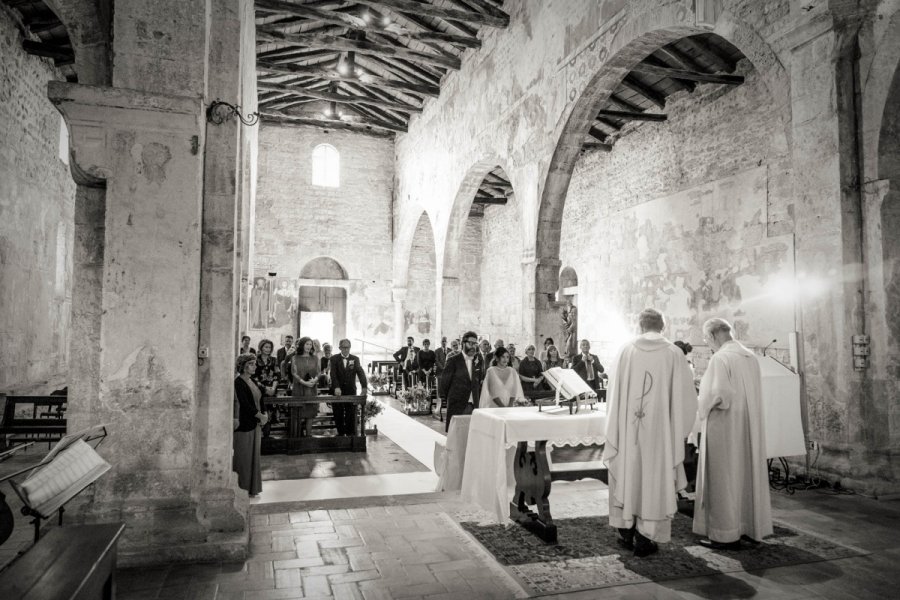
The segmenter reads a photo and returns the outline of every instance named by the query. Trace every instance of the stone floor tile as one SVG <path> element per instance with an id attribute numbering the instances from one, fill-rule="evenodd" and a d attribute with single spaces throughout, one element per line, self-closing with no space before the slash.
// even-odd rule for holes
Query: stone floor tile
<path id="1" fill-rule="evenodd" d="M 320 510 L 313 510 L 309 511 L 310 521 L 329 521 L 331 520 L 327 510 L 318 509 Z"/>
<path id="2" fill-rule="evenodd" d="M 274 513 L 269 515 L 268 522 L 269 525 L 274 525 L 287 524 L 290 522 L 288 513 Z"/>
<path id="3" fill-rule="evenodd" d="M 349 513 L 346 509 L 329 509 L 328 513 L 332 521 L 342 520 L 346 520 L 350 518 Z"/>
<path id="4" fill-rule="evenodd" d="M 417 596 L 433 595 L 447 592 L 443 585 L 435 581 L 436 582 L 430 583 L 396 584 L 398 585 L 389 584 L 389 590 L 393 598 L 407 598 Z"/>
<path id="5" fill-rule="evenodd" d="M 348 572 L 330 575 L 327 576 L 330 583 L 334 584 L 353 583 L 363 581 L 380 579 L 381 577 L 380 573 L 374 569 L 369 570 Z"/>
<path id="6" fill-rule="evenodd" d="M 289 521 L 293 524 L 306 522 L 310 522 L 310 517 L 308 511 L 294 511 L 289 513 Z"/>
<path id="7" fill-rule="evenodd" d="M 432 564 L 429 564 L 429 568 L 435 573 L 445 571 L 454 571 L 472 569 L 477 568 L 477 564 L 471 559 L 464 559 L 460 560 L 446 560 Z"/>
<path id="8" fill-rule="evenodd" d="M 354 583 L 338 583 L 336 584 L 332 584 L 332 589 L 334 600 L 364 600 L 362 593 Z"/>
<path id="9" fill-rule="evenodd" d="M 406 573 L 405 578 L 405 582 L 412 584 L 419 584 L 432 583 L 437 581 L 434 575 L 426 565 L 404 565 L 404 569 Z"/>
<path id="10" fill-rule="evenodd" d="M 356 571 L 375 569 L 375 564 L 371 554 L 365 553 L 359 554 L 348 554 L 348 558 L 351 570 Z"/>
<path id="11" fill-rule="evenodd" d="M 305 522 L 292 523 L 290 531 L 295 535 L 302 533 L 325 533 L 323 532 L 333 533 L 335 530 L 333 523 L 330 521 L 309 521 Z"/>
<path id="12" fill-rule="evenodd" d="M 405 506 L 401 505 L 394 506 L 389 506 L 385 507 L 387 514 L 392 516 L 399 515 L 407 515 L 408 512 Z"/>
<path id="13" fill-rule="evenodd" d="M 275 570 L 282 569 L 287 569 L 318 566 L 325 565 L 324 560 L 320 557 L 310 557 L 306 558 L 297 558 L 285 560 L 274 561 L 273 566 Z"/>
<path id="14" fill-rule="evenodd" d="M 319 542 L 321 555 L 326 564 L 337 565 L 345 565 L 349 564 L 349 560 L 344 548 L 325 548 L 321 546 L 327 542 Z"/>
<path id="15" fill-rule="evenodd" d="M 288 552 L 295 549 L 295 542 L 293 537 L 274 537 L 271 545 L 273 552 Z"/>
<path id="16" fill-rule="evenodd" d="M 306 575 L 302 576 L 304 593 L 308 596 L 321 595 L 331 595 L 331 588 L 326 576 L 323 574 L 317 574 L 313 575 Z"/>
<path id="17" fill-rule="evenodd" d="M 321 552 L 318 544 L 314 541 L 295 542 L 295 554 L 292 558 L 321 558 Z"/>
<path id="18" fill-rule="evenodd" d="M 277 588 L 272 590 L 258 590 L 244 593 L 245 600 L 297 600 L 305 598 L 302 587 Z"/>
<path id="19" fill-rule="evenodd" d="M 301 569 L 301 573 L 304 577 L 309 576 L 323 576 L 335 574 L 345 573 L 349 572 L 349 565 L 344 564 L 334 565 L 329 565 L 327 564 L 322 566 L 306 567 Z"/>
<path id="20" fill-rule="evenodd" d="M 387 511 L 385 507 L 377 506 L 370 507 L 366 507 L 366 510 L 370 517 L 375 518 L 382 518 L 388 515 Z"/>
<path id="21" fill-rule="evenodd" d="M 370 516 L 368 512 L 365 508 L 352 508 L 347 510 L 352 520 L 362 519 L 366 519 Z"/>
<path id="22" fill-rule="evenodd" d="M 458 572 L 452 571 L 444 571 L 434 573 L 436 580 L 442 584 L 445 587 L 447 591 L 471 592 L 472 588 L 466 580 L 466 579 L 460 576 Z"/>
<path id="23" fill-rule="evenodd" d="M 394 600 L 387 586 L 383 585 L 373 586 L 375 587 L 366 587 L 360 586 L 361 592 L 365 600 Z"/>
<path id="24" fill-rule="evenodd" d="M 335 530 L 338 534 L 340 539 L 360 539 L 361 537 L 357 529 L 354 525 L 348 524 L 341 525 L 336 525 Z"/>
<path id="25" fill-rule="evenodd" d="M 319 544 L 321 548 L 344 548 L 358 546 L 363 546 L 365 545 L 363 540 L 359 538 L 341 538 L 339 537 L 332 540 L 324 540 Z"/>
<path id="26" fill-rule="evenodd" d="M 320 533 L 304 533 L 301 535 L 294 535 L 294 539 L 298 542 L 323 541 L 326 540 L 334 540 L 338 539 L 337 533 L 331 533 L 324 532 Z"/>
<path id="27" fill-rule="evenodd" d="M 299 568 L 285 568 L 274 570 L 275 588 L 294 588 L 302 586 L 302 580 Z"/>

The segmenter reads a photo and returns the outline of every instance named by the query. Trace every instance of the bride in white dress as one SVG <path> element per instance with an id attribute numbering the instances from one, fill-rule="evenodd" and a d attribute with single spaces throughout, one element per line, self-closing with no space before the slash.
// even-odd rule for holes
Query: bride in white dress
<path id="1" fill-rule="evenodd" d="M 515 369 L 509 365 L 509 352 L 502 347 L 495 351 L 494 360 L 495 365 L 487 369 L 481 389 L 481 393 L 478 408 L 492 408 L 513 406 L 517 403 L 525 403 L 526 401 L 519 376 Z"/>

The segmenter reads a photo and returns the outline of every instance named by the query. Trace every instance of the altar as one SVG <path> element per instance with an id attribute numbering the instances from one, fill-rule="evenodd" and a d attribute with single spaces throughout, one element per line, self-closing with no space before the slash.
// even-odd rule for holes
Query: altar
<path id="1" fill-rule="evenodd" d="M 499 523 L 510 517 L 534 532 L 545 541 L 556 541 L 556 527 L 552 522 L 549 499 L 552 476 L 547 457 L 547 446 L 587 444 L 601 444 L 605 442 L 606 404 L 598 404 L 596 409 L 570 414 L 568 408 L 539 411 L 538 407 L 523 407 L 478 409 L 472 414 L 467 439 L 465 464 L 462 477 L 461 498 L 492 512 Z M 528 505 L 534 505 L 538 512 L 530 511 Z"/>

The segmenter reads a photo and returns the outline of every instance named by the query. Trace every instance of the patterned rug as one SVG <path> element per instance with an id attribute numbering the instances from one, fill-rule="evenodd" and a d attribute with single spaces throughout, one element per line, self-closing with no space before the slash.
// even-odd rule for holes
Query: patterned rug
<path id="1" fill-rule="evenodd" d="M 671 543 L 661 544 L 659 553 L 640 560 L 619 546 L 616 531 L 609 526 L 606 516 L 575 517 L 555 520 L 558 528 L 558 545 L 546 544 L 520 526 L 512 524 L 482 524 L 467 522 L 459 524 L 467 531 L 535 595 L 549 594 L 741 571 L 750 571 L 865 555 L 864 551 L 839 544 L 777 524 L 774 535 L 757 545 L 742 542 L 743 548 L 738 551 L 711 550 L 699 545 L 699 537 L 691 532 L 692 520 L 678 513 L 673 522 Z"/>

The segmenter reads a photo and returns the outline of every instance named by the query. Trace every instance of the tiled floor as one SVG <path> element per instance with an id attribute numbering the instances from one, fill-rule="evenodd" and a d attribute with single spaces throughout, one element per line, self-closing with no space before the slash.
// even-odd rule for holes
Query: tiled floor
<path id="1" fill-rule="evenodd" d="M 479 520 L 485 514 L 461 502 L 455 494 L 432 494 L 295 503 L 293 507 L 260 505 L 253 508 L 251 528 L 251 558 L 243 563 L 195 566 L 174 566 L 163 569 L 119 571 L 120 598 L 125 600 L 201 598 L 216 599 L 317 598 L 353 599 L 416 598 L 452 599 L 512 598 L 525 596 L 521 587 L 457 525 L 460 520 Z M 787 567 L 616 587 L 547 597 L 552 598 L 623 598 L 636 599 L 751 598 L 796 599 L 817 598 L 866 599 L 895 597 L 900 581 L 896 568 L 900 547 L 896 534 L 900 510 L 896 503 L 881 503 L 856 496 L 827 496 L 812 492 L 800 492 L 792 498 L 777 493 L 773 498 L 776 517 L 787 524 L 872 552 L 867 556 Z M 555 517 L 604 514 L 603 486 L 596 482 L 554 485 Z"/>

